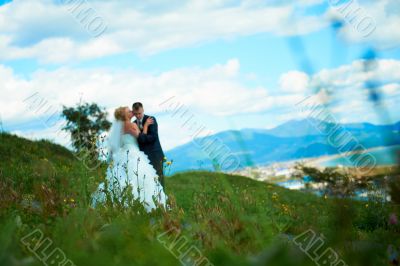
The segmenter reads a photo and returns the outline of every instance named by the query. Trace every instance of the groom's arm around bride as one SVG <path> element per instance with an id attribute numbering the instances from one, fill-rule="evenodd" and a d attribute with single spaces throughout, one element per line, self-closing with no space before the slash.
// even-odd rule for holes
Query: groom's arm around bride
<path id="1" fill-rule="evenodd" d="M 155 169 L 159 178 L 161 184 L 165 189 L 163 169 L 164 154 L 159 140 L 158 131 L 158 125 L 156 119 L 153 117 L 148 116 L 144 114 L 144 109 L 141 103 L 138 102 L 133 104 L 132 109 L 136 119 L 135 123 L 140 127 L 141 132 L 138 137 L 138 141 L 140 150 L 144 152 L 148 157 L 151 163 Z M 147 134 L 142 133 L 143 125 L 150 119 L 154 121 L 148 127 Z"/>

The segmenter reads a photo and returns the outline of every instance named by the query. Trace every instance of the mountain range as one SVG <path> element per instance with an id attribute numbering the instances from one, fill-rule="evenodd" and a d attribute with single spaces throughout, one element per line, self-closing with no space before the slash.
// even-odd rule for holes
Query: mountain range
<path id="1" fill-rule="evenodd" d="M 367 149 L 374 147 L 400 145 L 400 121 L 394 124 L 388 125 L 376 125 L 368 123 L 335 124 L 313 119 L 305 119 L 303 120 L 292 120 L 276 127 L 271 129 L 248 129 L 223 131 L 211 136 L 195 139 L 190 142 L 175 148 L 166 152 L 166 156 L 174 161 L 171 167 L 171 173 L 188 170 L 211 170 L 215 168 L 215 163 L 219 164 L 218 151 L 218 147 L 225 151 L 225 155 L 230 155 L 238 158 L 241 167 L 267 165 L 271 163 L 307 158 L 319 157 L 325 155 L 332 155 L 347 151 L 360 150 L 360 147 Z M 339 133 L 338 136 L 345 133 L 362 146 L 352 147 L 352 145 L 340 145 L 340 137 L 337 143 L 328 140 L 328 136 L 337 136 L 333 134 L 325 134 L 330 130 L 320 131 L 321 128 L 331 129 L 335 127 L 339 128 L 333 132 Z M 198 143 L 214 143 L 218 143 L 215 153 L 211 151 Z M 337 148 L 341 146 L 341 152 Z"/>

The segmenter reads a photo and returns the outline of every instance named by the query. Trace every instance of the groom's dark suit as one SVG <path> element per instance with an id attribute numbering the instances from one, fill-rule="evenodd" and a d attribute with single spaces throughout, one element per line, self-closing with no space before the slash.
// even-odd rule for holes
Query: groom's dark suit
<path id="1" fill-rule="evenodd" d="M 159 140 L 158 131 L 158 125 L 156 120 L 153 116 L 154 123 L 148 127 L 147 134 L 140 133 L 138 137 L 138 141 L 140 150 L 144 152 L 148 157 L 151 163 L 155 169 L 159 177 L 159 181 L 164 189 L 164 181 L 163 168 L 164 154 Z M 144 116 L 142 121 L 142 125 L 144 125 L 149 116 L 145 115 Z M 136 119 L 135 123 L 139 126 L 139 121 Z"/>

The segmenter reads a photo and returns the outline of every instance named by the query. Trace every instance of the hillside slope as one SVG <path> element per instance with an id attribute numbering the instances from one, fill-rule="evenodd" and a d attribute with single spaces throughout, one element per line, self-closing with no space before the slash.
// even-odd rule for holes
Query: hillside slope
<path id="1" fill-rule="evenodd" d="M 380 204 L 375 206 L 372 201 L 367 209 L 364 203 L 342 200 L 327 199 L 301 192 L 293 191 L 238 176 L 207 172 L 187 172 L 168 177 L 166 183 L 171 209 L 167 212 L 158 211 L 150 214 L 144 213 L 140 206 L 133 205 L 128 208 L 108 204 L 94 209 L 89 206 L 90 194 L 104 178 L 105 166 L 90 172 L 70 152 L 59 146 L 46 142 L 33 142 L 3 133 L 0 137 L 0 265 L 43 265 L 21 241 L 26 235 L 38 229 L 53 242 L 52 248 L 60 248 L 75 265 L 180 265 L 175 255 L 194 246 L 212 265 L 315 265 L 290 239 L 310 229 L 323 234 L 329 239 L 329 243 L 349 265 L 362 265 L 366 258 L 373 265 L 381 265 L 387 247 L 393 240 L 388 235 L 395 235 L 375 215 L 387 217 L 390 210 Z M 375 241 L 373 253 L 346 248 L 337 234 L 349 237 L 354 241 Z M 337 222 L 351 223 L 344 227 L 332 227 Z M 182 245 L 180 251 L 173 245 L 174 241 L 181 241 Z M 346 214 L 343 221 L 335 214 Z"/>

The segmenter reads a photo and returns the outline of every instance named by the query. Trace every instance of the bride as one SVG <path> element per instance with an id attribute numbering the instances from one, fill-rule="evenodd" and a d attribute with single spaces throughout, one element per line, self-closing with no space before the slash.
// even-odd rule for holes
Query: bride
<path id="1" fill-rule="evenodd" d="M 126 197 L 125 193 L 131 189 L 131 194 L 135 200 L 139 200 L 144 206 L 148 213 L 159 206 L 166 207 L 166 196 L 161 185 L 158 180 L 156 172 L 147 156 L 140 150 L 136 139 L 140 132 L 138 126 L 134 123 L 130 122 L 133 116 L 133 112 L 127 107 L 120 107 L 114 113 L 115 119 L 108 138 L 108 146 L 111 158 L 111 162 L 108 167 L 106 176 L 107 184 L 106 189 L 104 183 L 100 184 L 98 190 L 95 192 L 92 203 L 93 207 L 98 203 L 104 202 L 107 194 L 113 196 L 113 201 L 118 201 L 126 205 Z M 148 127 L 154 122 L 148 118 L 146 122 L 143 126 L 142 134 L 147 134 Z"/>

